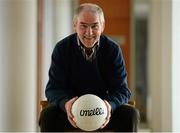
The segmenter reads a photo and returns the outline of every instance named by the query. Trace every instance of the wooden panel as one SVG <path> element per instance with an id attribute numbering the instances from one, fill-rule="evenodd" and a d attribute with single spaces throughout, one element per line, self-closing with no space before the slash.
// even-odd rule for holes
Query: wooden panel
<path id="1" fill-rule="evenodd" d="M 80 3 L 95 3 L 102 7 L 103 10 L 105 14 L 105 17 L 109 17 L 113 18 L 116 17 L 120 18 L 118 17 L 123 18 L 129 18 L 130 10 L 129 11 L 130 7 L 130 0 L 80 0 Z"/>
<path id="2" fill-rule="evenodd" d="M 125 33 L 129 35 L 129 32 L 130 28 L 129 30 L 130 26 L 129 28 L 130 22 L 129 24 L 129 19 L 109 19 L 107 23 L 106 21 L 105 28 L 105 29 L 104 33 L 109 34 L 124 34 Z"/>
<path id="3" fill-rule="evenodd" d="M 43 35 L 42 37 L 43 33 L 44 29 L 43 30 L 44 24 L 44 0 L 40 0 L 36 1 L 38 2 L 37 4 L 38 8 L 38 12 L 37 16 L 38 20 L 37 33 L 38 31 L 37 42 L 37 50 L 38 48 L 37 53 L 38 54 L 37 57 L 37 80 L 38 78 L 37 83 L 37 97 L 38 95 L 37 102 L 37 118 L 39 118 L 40 112 L 41 111 L 39 103 L 40 103 L 42 96 L 42 89 L 43 91 L 42 84 L 42 53 L 43 39 Z"/>
<path id="4" fill-rule="evenodd" d="M 128 80 L 130 81 L 130 43 L 130 24 L 131 18 L 130 20 L 131 4 L 131 0 L 80 0 L 80 4 L 83 3 L 94 3 L 99 5 L 103 9 L 105 17 L 106 24 L 104 34 L 111 36 L 119 36 L 124 37 L 124 44 L 120 45 L 122 49 L 126 64 L 126 66 L 128 74 Z"/>

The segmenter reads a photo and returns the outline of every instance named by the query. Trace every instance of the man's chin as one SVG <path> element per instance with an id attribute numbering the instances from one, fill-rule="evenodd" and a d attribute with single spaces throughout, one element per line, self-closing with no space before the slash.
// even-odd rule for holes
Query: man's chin
<path id="1" fill-rule="evenodd" d="M 94 43 L 84 43 L 84 46 L 87 48 L 92 48 L 94 45 Z"/>
<path id="2" fill-rule="evenodd" d="M 92 48 L 94 46 L 92 45 L 85 45 L 85 48 Z"/>

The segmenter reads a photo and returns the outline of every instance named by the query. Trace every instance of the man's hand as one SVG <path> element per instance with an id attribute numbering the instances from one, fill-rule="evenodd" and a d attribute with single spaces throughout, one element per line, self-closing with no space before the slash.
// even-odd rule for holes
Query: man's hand
<path id="1" fill-rule="evenodd" d="M 107 108 L 107 116 L 104 123 L 100 128 L 101 129 L 102 129 L 109 123 L 111 115 L 111 109 L 112 109 L 110 104 L 105 100 L 104 101 Z"/>
<path id="2" fill-rule="evenodd" d="M 69 121 L 73 127 L 77 128 L 77 126 L 74 120 L 73 121 L 74 117 L 71 111 L 73 103 L 79 98 L 77 97 L 75 97 L 71 99 L 65 103 L 65 109 L 67 113 L 67 117 Z"/>

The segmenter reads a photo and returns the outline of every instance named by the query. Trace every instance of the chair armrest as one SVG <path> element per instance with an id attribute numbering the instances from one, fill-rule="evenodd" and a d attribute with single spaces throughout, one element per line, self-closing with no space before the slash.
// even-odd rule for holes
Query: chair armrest
<path id="1" fill-rule="evenodd" d="M 49 103 L 48 102 L 47 100 L 42 100 L 41 102 L 40 100 L 41 110 L 42 110 L 47 107 Z"/>

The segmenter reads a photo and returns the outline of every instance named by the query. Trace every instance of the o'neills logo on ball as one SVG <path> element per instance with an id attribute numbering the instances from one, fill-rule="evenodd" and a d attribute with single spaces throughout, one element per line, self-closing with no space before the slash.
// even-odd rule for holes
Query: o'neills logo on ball
<path id="1" fill-rule="evenodd" d="M 104 110 L 102 108 L 98 108 L 97 106 L 97 108 L 90 110 L 80 110 L 80 116 L 87 116 L 100 115 L 104 114 Z"/>

